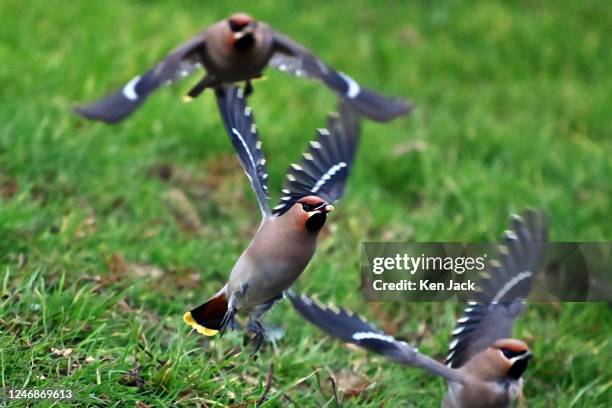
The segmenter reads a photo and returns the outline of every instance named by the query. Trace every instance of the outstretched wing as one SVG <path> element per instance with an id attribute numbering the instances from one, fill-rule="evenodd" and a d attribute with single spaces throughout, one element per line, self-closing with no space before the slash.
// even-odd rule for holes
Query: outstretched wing
<path id="1" fill-rule="evenodd" d="M 252 109 L 246 103 L 243 90 L 235 86 L 228 86 L 216 92 L 218 106 L 227 132 L 237 153 L 242 166 L 249 179 L 258 201 L 263 217 L 268 217 L 272 214 L 268 205 L 267 186 L 268 173 L 265 166 L 266 162 L 261 146 L 253 116 Z"/>
<path id="2" fill-rule="evenodd" d="M 205 49 L 204 31 L 196 36 L 178 47 L 156 65 L 141 76 L 137 76 L 133 78 L 121 88 L 98 101 L 88 105 L 75 107 L 76 112 L 86 118 L 94 120 L 98 120 L 108 123 L 117 123 L 129 115 L 139 107 L 153 91 L 165 84 L 187 76 L 194 72 L 200 66 L 201 56 Z"/>
<path id="3" fill-rule="evenodd" d="M 461 366 L 477 353 L 485 349 L 499 339 L 511 337 L 513 323 L 523 310 L 523 301 L 529 296 L 535 276 L 541 266 L 547 240 L 547 225 L 544 215 L 531 211 L 526 211 L 522 216 L 512 215 L 511 229 L 505 232 L 503 240 L 499 247 L 498 259 L 491 262 L 490 271 L 482 276 L 479 284 L 480 290 L 476 295 L 473 302 L 469 302 L 457 324 L 453 332 L 446 364 L 453 368 L 457 368 Z"/>
<path id="4" fill-rule="evenodd" d="M 310 195 L 314 195 L 324 199 L 330 203 L 334 203 L 342 197 L 354 159 L 359 139 L 360 124 L 359 118 L 347 104 L 340 103 L 340 113 L 331 113 L 328 119 L 327 128 L 318 130 L 318 140 L 310 142 L 309 152 L 304 153 L 300 164 L 292 164 L 289 169 L 279 204 L 273 210 L 274 214 L 278 216 L 282 215 L 296 202 L 303 197 Z"/>
<path id="5" fill-rule="evenodd" d="M 319 59 L 306 48 L 281 33 L 274 32 L 274 53 L 270 61 L 269 66 L 292 75 L 309 77 L 321 81 L 336 92 L 359 113 L 373 120 L 380 122 L 386 122 L 408 113 L 413 108 L 411 104 L 401 100 L 387 97 L 364 88 L 346 74 L 334 70 Z"/>
<path id="6" fill-rule="evenodd" d="M 434 374 L 442 376 L 451 381 L 460 381 L 458 374 L 433 359 L 419 353 L 417 349 L 400 340 L 379 330 L 362 318 L 345 310 L 332 307 L 326 307 L 319 304 L 312 299 L 304 295 L 299 295 L 290 290 L 285 293 L 293 306 L 301 316 L 324 332 L 345 342 L 353 344 L 386 357 L 397 362 L 423 368 Z"/>

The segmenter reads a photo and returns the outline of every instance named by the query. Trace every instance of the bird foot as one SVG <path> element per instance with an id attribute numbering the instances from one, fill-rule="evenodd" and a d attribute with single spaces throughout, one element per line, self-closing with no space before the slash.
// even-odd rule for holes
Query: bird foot
<path id="1" fill-rule="evenodd" d="M 250 332 L 254 333 L 254 336 L 250 339 L 253 343 L 253 350 L 251 356 L 256 355 L 262 345 L 265 338 L 265 334 L 266 332 L 264 326 L 258 321 L 249 321 L 247 329 L 249 333 Z"/>
<path id="2" fill-rule="evenodd" d="M 245 97 L 246 97 L 250 96 L 253 92 L 253 86 L 251 81 L 246 81 L 244 89 L 244 93 Z"/>
<path id="3" fill-rule="evenodd" d="M 210 86 L 210 79 L 208 76 L 204 76 L 198 83 L 189 90 L 186 96 L 188 99 L 190 101 L 194 99 L 202 93 L 206 88 Z"/>
<path id="4" fill-rule="evenodd" d="M 225 332 L 226 329 L 229 325 L 230 331 L 236 330 L 235 329 L 235 321 L 234 317 L 236 313 L 236 309 L 235 308 L 232 308 L 228 309 L 223 318 L 221 322 L 219 331 L 220 335 L 221 338 Z"/>

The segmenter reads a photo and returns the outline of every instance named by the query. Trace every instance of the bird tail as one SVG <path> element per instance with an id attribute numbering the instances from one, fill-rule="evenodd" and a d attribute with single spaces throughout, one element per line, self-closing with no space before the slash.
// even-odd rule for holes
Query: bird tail
<path id="1" fill-rule="evenodd" d="M 228 309 L 227 286 L 226 284 L 218 293 L 201 305 L 184 314 L 183 318 L 186 323 L 201 334 L 207 336 L 214 336 L 219 330 L 223 319 Z"/>

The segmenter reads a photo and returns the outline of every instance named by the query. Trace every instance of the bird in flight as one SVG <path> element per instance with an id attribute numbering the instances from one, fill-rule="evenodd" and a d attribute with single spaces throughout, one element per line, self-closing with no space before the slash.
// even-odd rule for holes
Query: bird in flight
<path id="1" fill-rule="evenodd" d="M 185 322 L 202 334 L 209 336 L 235 327 L 234 318 L 237 313 L 244 313 L 249 315 L 248 332 L 253 333 L 254 353 L 258 350 L 263 342 L 265 331 L 260 321 L 262 315 L 281 299 L 285 290 L 291 286 L 304 270 L 314 254 L 319 232 L 323 227 L 330 212 L 334 210 L 333 204 L 343 196 L 357 147 L 360 128 L 359 117 L 348 106 L 341 104 L 338 114 L 330 115 L 325 129 L 318 129 L 318 140 L 312 141 L 300 164 L 292 164 L 289 169 L 279 205 L 271 209 L 268 204 L 266 160 L 262 150 L 251 108 L 246 105 L 243 89 L 230 86 L 218 100 L 219 109 L 226 125 L 226 130 L 236 150 L 238 157 L 255 193 L 262 216 L 262 223 L 248 246 L 234 265 L 226 285 L 208 300 L 184 315 Z"/>
<path id="2" fill-rule="evenodd" d="M 543 215 L 529 210 L 522 216 L 512 216 L 512 228 L 506 232 L 499 250 L 497 261 L 491 262 L 490 268 L 480 281 L 480 290 L 475 294 L 474 301 L 467 304 L 453 332 L 445 365 L 419 352 L 416 348 L 381 331 L 359 316 L 342 309 L 323 306 L 306 296 L 287 291 L 287 295 L 295 309 L 307 320 L 325 332 L 344 341 L 382 355 L 395 362 L 422 368 L 445 379 L 449 385 L 442 406 L 446 408 L 483 408 L 512 407 L 517 400 L 522 400 L 523 381 L 522 376 L 532 355 L 526 343 L 511 337 L 514 322 L 524 309 L 524 301 L 530 293 L 534 279 L 542 264 L 547 238 L 547 226 Z"/>
<path id="3" fill-rule="evenodd" d="M 261 77 L 268 66 L 293 75 L 318 80 L 334 91 L 338 96 L 362 115 L 379 122 L 386 122 L 408 113 L 412 108 L 411 103 L 381 95 L 365 88 L 349 76 L 330 67 L 303 46 L 272 28 L 266 23 L 257 21 L 247 14 L 237 13 L 211 25 L 186 42 L 180 45 L 144 74 L 135 76 L 119 89 L 94 103 L 76 107 L 75 111 L 86 118 L 111 123 L 120 122 L 141 106 L 148 96 L 161 86 L 184 78 L 203 68 L 206 74 L 190 89 L 186 96 L 187 101 L 196 97 L 207 88 L 211 88 L 222 94 L 225 85 L 244 81 L 247 97 L 252 91 L 252 80 Z"/>

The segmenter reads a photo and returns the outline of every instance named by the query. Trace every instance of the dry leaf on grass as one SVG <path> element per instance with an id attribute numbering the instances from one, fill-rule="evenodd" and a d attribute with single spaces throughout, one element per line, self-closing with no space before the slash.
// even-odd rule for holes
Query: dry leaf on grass
<path id="1" fill-rule="evenodd" d="M 427 144 L 425 141 L 417 139 L 418 140 L 411 140 L 404 143 L 399 144 L 394 147 L 392 154 L 393 157 L 400 157 L 408 154 L 412 152 L 424 152 L 427 148 Z"/>
<path id="2" fill-rule="evenodd" d="M 195 174 L 192 172 L 179 166 L 171 164 L 158 164 L 149 168 L 148 173 L 150 177 L 154 177 L 171 184 L 180 189 L 186 190 L 191 195 L 198 199 L 206 199 L 212 192 L 209 180 L 208 179 L 208 172 L 204 171 L 200 174 Z"/>
<path id="3" fill-rule="evenodd" d="M 335 380 L 337 391 L 347 397 L 355 397 L 361 394 L 370 384 L 369 379 L 349 369 L 344 369 L 333 376 Z M 332 392 L 330 385 L 330 393 Z"/>
<path id="4" fill-rule="evenodd" d="M 177 223 L 184 231 L 198 235 L 202 233 L 203 229 L 203 225 L 197 212 L 187 196 L 182 190 L 176 189 L 172 189 L 163 194 L 162 199 L 164 203 L 171 213 Z"/>
<path id="5" fill-rule="evenodd" d="M 109 276 L 101 279 L 108 281 L 107 284 L 121 279 L 128 275 L 129 275 L 141 278 L 149 278 L 155 280 L 162 278 L 165 274 L 165 271 L 157 266 L 146 263 L 134 263 L 126 261 L 124 257 L 121 254 L 115 253 L 111 257 L 108 263 L 109 271 Z"/>
<path id="6" fill-rule="evenodd" d="M 92 235 L 95 231 L 97 221 L 95 216 L 91 215 L 91 216 L 87 217 L 84 221 L 79 224 L 75 232 L 75 238 L 80 239 Z"/>
<path id="7" fill-rule="evenodd" d="M 155 280 L 160 278 L 164 275 L 164 271 L 160 268 L 156 266 L 150 264 L 142 263 L 128 263 L 128 273 L 135 276 L 145 278 L 150 278 Z"/>
<path id="8" fill-rule="evenodd" d="M 0 174 L 0 196 L 5 199 L 10 199 L 16 194 L 18 190 L 18 186 L 16 180 L 6 175 Z"/>
<path id="9" fill-rule="evenodd" d="M 51 351 L 54 355 L 61 357 L 68 357 L 71 353 L 72 355 L 73 350 L 72 348 L 60 349 L 56 348 L 52 348 Z"/>

